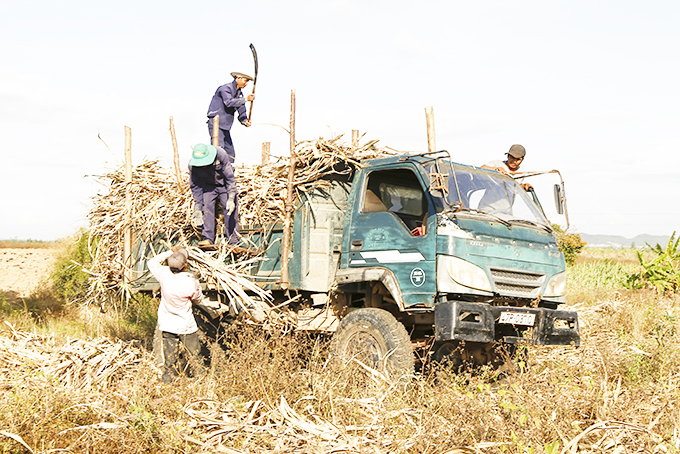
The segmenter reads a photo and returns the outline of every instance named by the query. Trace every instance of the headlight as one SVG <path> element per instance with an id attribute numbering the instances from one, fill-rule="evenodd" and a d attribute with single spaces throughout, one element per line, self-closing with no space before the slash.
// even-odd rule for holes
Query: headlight
<path id="1" fill-rule="evenodd" d="M 451 256 L 446 256 L 446 268 L 449 275 L 455 282 L 461 285 L 475 289 L 492 292 L 492 288 L 486 273 L 483 269 L 467 261 Z"/>
<path id="2" fill-rule="evenodd" d="M 567 275 L 566 277 L 566 271 L 555 275 L 551 278 L 546 286 L 544 296 L 549 297 L 563 296 L 566 295 Z"/>

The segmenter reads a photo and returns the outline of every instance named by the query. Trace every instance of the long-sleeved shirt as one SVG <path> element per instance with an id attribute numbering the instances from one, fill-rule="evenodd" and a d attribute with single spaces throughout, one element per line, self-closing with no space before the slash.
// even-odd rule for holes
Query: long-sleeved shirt
<path id="1" fill-rule="evenodd" d="M 192 313 L 192 302 L 201 302 L 203 297 L 198 280 L 187 272 L 173 273 L 168 266 L 161 265 L 162 262 L 172 255 L 173 251 L 168 251 L 155 256 L 147 262 L 148 269 L 161 285 L 161 300 L 158 310 L 158 326 L 161 331 L 177 334 L 190 334 L 196 332 L 198 328 Z"/>
<path id="2" fill-rule="evenodd" d="M 212 191 L 216 189 L 221 190 L 228 193 L 230 197 L 236 197 L 237 189 L 233 168 L 231 163 L 231 159 L 224 149 L 220 147 L 216 147 L 217 152 L 215 160 L 212 165 L 206 166 L 196 167 L 189 165 L 190 185 L 193 197 L 197 208 L 202 209 L 203 205 L 203 193 Z"/>
<path id="3" fill-rule="evenodd" d="M 219 128 L 225 130 L 230 130 L 233 122 L 236 111 L 238 111 L 238 118 L 240 122 L 245 122 L 247 118 L 245 105 L 246 101 L 240 89 L 238 90 L 236 78 L 232 82 L 218 87 L 210 103 L 207 115 L 209 120 L 219 114 Z"/>

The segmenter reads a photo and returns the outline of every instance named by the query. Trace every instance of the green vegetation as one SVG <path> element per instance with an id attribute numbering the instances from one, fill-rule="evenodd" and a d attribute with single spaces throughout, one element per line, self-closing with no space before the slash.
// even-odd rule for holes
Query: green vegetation
<path id="1" fill-rule="evenodd" d="M 676 232 L 674 232 L 665 248 L 658 244 L 653 247 L 648 244 L 654 257 L 650 260 L 645 260 L 642 252 L 638 251 L 637 256 L 639 263 L 639 268 L 636 272 L 631 273 L 626 283 L 626 287 L 631 288 L 652 288 L 661 293 L 677 293 L 680 289 L 680 250 L 678 246 L 680 242 L 680 238 L 675 239 Z"/>
<path id="2" fill-rule="evenodd" d="M 579 234 L 566 233 L 558 224 L 551 224 L 556 235 L 558 248 L 563 253 L 567 264 L 573 264 L 580 253 L 587 243 L 581 239 Z"/>
<path id="3" fill-rule="evenodd" d="M 57 262 L 55 266 L 55 270 L 52 276 L 54 290 L 63 300 L 68 302 L 80 300 L 84 298 L 87 292 L 89 275 L 83 271 L 82 267 L 88 267 L 92 261 L 88 246 L 89 236 L 88 231 L 81 231 L 73 240 L 65 243 L 64 250 Z"/>

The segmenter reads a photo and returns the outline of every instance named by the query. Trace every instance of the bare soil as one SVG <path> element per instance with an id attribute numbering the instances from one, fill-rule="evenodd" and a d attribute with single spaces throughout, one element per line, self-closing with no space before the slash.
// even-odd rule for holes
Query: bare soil
<path id="1" fill-rule="evenodd" d="M 53 248 L 0 248 L 0 293 L 4 294 L 7 299 L 24 298 L 29 296 L 40 284 L 48 279 L 56 259 L 57 249 Z"/>

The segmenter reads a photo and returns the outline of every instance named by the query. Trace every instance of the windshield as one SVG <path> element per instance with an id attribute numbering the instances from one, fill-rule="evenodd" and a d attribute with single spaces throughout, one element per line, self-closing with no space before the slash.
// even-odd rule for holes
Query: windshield
<path id="1" fill-rule="evenodd" d="M 526 191 L 514 180 L 501 174 L 482 170 L 453 165 L 440 160 L 437 172 L 437 166 L 433 165 L 428 169 L 431 177 L 431 189 L 441 190 L 448 203 L 442 208 L 447 211 L 472 211 L 492 215 L 506 221 L 525 222 L 549 226 L 549 222 L 535 205 Z"/>

